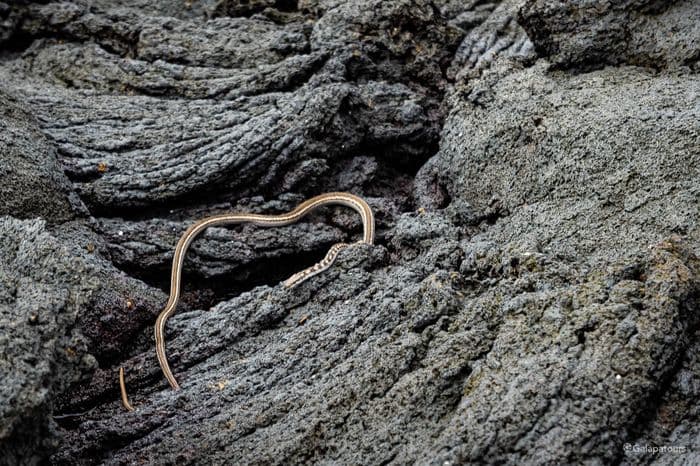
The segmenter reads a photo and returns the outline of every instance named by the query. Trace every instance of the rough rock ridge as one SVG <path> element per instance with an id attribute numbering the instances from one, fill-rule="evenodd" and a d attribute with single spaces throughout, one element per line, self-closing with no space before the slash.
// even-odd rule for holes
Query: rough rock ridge
<path id="1" fill-rule="evenodd" d="M 699 462 L 700 329 L 700 106 L 698 1 L 412 0 L 210 0 L 189 2 L 130 0 L 23 1 L 0 3 L 0 383 L 0 464 L 691 464 Z M 186 261 L 182 302 L 167 327 L 168 356 L 183 390 L 170 390 L 155 359 L 151 325 L 167 299 L 173 246 L 187 226 L 203 216 L 228 211 L 283 212 L 318 192 L 351 190 L 369 201 L 377 218 L 377 245 L 346 248 L 330 270 L 289 291 L 278 282 L 321 258 L 331 244 L 359 237 L 360 221 L 348 208 L 326 208 L 295 225 L 277 229 L 213 228 L 194 243 Z M 126 412 L 119 401 L 117 370 L 123 366 L 134 412 Z M 662 454 L 641 449 L 657 446 L 677 447 Z"/>

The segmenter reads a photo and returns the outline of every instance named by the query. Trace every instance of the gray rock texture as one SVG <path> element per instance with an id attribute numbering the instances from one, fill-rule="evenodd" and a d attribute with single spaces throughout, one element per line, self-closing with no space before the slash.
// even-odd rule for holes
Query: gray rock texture
<path id="1" fill-rule="evenodd" d="M 0 185 L 0 195 L 3 202 L 0 206 L 0 215 L 12 214 L 18 218 L 44 217 L 50 222 L 65 222 L 86 211 L 77 195 L 72 191 L 70 182 L 63 173 L 54 148 L 37 126 L 37 122 L 27 110 L 21 108 L 14 98 L 0 91 L 0 142 L 3 148 L 3 162 L 0 166 L 0 176 L 3 181 Z"/>
<path id="2" fill-rule="evenodd" d="M 683 66 L 691 67 L 697 72 L 700 44 L 700 25 L 697 20 L 700 15 L 700 4 L 694 0 L 661 1 L 657 0 L 580 0 L 568 1 L 528 0 L 520 12 L 521 22 L 542 55 L 547 56 L 551 63 L 564 68 L 574 67 L 583 68 L 597 67 L 607 64 L 631 64 L 656 69 Z"/>
<path id="3" fill-rule="evenodd" d="M 401 0 L 22 1 L 0 3 L 0 424 L 0 464 L 635 464 L 693 464 L 700 461 L 700 106 L 698 2 L 507 0 L 503 1 Z M 321 259 L 333 243 L 358 239 L 361 221 L 349 208 L 325 208 L 294 225 L 273 230 L 254 227 L 212 228 L 195 241 L 186 258 L 182 301 L 165 329 L 169 361 L 183 389 L 171 391 L 156 362 L 152 326 L 167 299 L 174 244 L 192 221 L 223 212 L 285 213 L 310 196 L 329 191 L 350 191 L 367 199 L 377 218 L 377 244 L 347 247 L 329 270 L 290 290 L 278 282 Z M 133 413 L 121 406 L 117 375 L 123 366 Z"/>
<path id="4" fill-rule="evenodd" d="M 0 230 L 3 240 L 0 249 L 0 379 L 0 427 L 0 436 L 3 440 L 0 450 L 0 456 L 6 460 L 10 458 L 23 458 L 28 464 L 40 461 L 46 449 L 57 446 L 55 423 L 51 418 L 53 398 L 66 391 L 96 366 L 94 357 L 88 353 L 85 339 L 77 328 L 76 319 L 80 309 L 88 305 L 91 293 L 100 285 L 93 277 L 90 267 L 79 257 L 71 255 L 58 239 L 47 232 L 43 220 L 21 220 L 0 216 Z"/>

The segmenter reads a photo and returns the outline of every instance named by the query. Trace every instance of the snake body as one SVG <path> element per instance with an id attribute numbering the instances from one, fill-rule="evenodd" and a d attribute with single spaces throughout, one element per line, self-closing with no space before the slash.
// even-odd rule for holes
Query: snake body
<path id="1" fill-rule="evenodd" d="M 363 238 L 360 242 L 373 244 L 375 232 L 374 216 L 370 207 L 364 200 L 352 194 L 340 192 L 333 192 L 319 195 L 305 201 L 288 213 L 269 215 L 242 213 L 223 214 L 207 217 L 195 223 L 188 228 L 177 243 L 172 264 L 170 293 L 168 301 L 156 320 L 155 327 L 156 354 L 163 373 L 173 389 L 180 389 L 178 384 L 170 369 L 165 350 L 164 330 L 167 320 L 175 311 L 181 293 L 181 273 L 186 252 L 195 237 L 209 227 L 215 226 L 248 223 L 264 227 L 275 227 L 287 225 L 297 222 L 311 211 L 319 207 L 329 205 L 342 205 L 352 208 L 360 214 L 363 224 Z M 326 256 L 319 262 L 293 275 L 282 283 L 284 287 L 290 288 L 298 285 L 304 281 L 326 270 L 332 265 L 340 251 L 349 245 L 343 243 L 337 243 L 331 247 Z"/>
<path id="2" fill-rule="evenodd" d="M 119 373 L 119 382 L 122 401 L 123 405 L 127 411 L 134 411 L 133 407 L 129 401 L 126 391 L 124 373 L 124 368 L 120 366 Z"/>

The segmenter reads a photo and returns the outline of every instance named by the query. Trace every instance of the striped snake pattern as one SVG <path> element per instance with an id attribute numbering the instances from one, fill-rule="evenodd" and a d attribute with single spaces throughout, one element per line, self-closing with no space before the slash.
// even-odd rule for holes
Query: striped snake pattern
<path id="1" fill-rule="evenodd" d="M 334 192 L 319 195 L 305 201 L 288 213 L 268 215 L 241 213 L 215 215 L 201 220 L 189 227 L 180 239 L 175 249 L 172 267 L 170 292 L 168 301 L 156 320 L 155 327 L 156 354 L 163 373 L 173 389 L 179 389 L 178 383 L 173 375 L 166 357 L 164 331 L 167 320 L 175 311 L 181 293 L 181 273 L 187 249 L 195 237 L 209 227 L 234 224 L 249 223 L 264 227 L 275 227 L 295 223 L 316 208 L 329 205 L 340 205 L 352 208 L 360 214 L 363 224 L 363 239 L 359 242 L 373 245 L 375 232 L 374 216 L 372 210 L 366 202 L 353 194 L 341 192 Z M 321 261 L 293 275 L 283 282 L 284 287 L 291 288 L 328 269 L 334 262 L 339 252 L 349 245 L 345 243 L 338 243 L 333 245 Z"/>

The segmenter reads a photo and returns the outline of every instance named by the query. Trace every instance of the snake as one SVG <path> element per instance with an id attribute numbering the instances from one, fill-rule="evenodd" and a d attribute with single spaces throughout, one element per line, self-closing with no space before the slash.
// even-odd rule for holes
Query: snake
<path id="1" fill-rule="evenodd" d="M 209 227 L 247 223 L 263 227 L 277 227 L 295 223 L 313 210 L 323 206 L 336 205 L 350 207 L 360 214 L 363 225 L 363 239 L 357 243 L 373 244 L 375 233 L 374 215 L 368 204 L 358 196 L 344 192 L 332 192 L 315 196 L 303 202 L 291 211 L 286 213 L 267 215 L 251 213 L 231 213 L 215 215 L 203 218 L 190 226 L 179 239 L 174 252 L 170 281 L 170 291 L 168 301 L 156 320 L 154 329 L 157 359 L 164 375 L 173 389 L 177 391 L 180 387 L 170 368 L 166 354 L 165 339 L 164 335 L 166 322 L 175 312 L 181 292 L 181 274 L 186 253 L 194 238 Z M 332 245 L 325 257 L 317 263 L 293 275 L 281 284 L 286 288 L 292 288 L 331 267 L 339 253 L 349 245 L 345 243 L 337 243 Z"/>
<path id="2" fill-rule="evenodd" d="M 134 411 L 133 407 L 129 401 L 125 385 L 124 368 L 120 366 L 119 373 L 119 381 L 122 403 L 127 411 Z"/>

